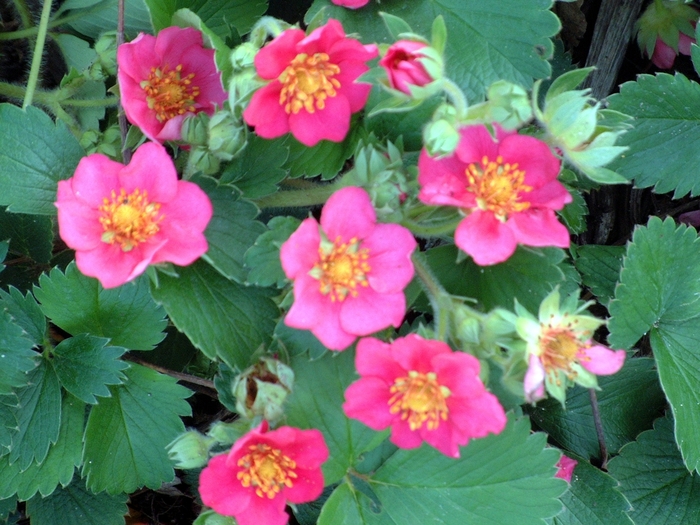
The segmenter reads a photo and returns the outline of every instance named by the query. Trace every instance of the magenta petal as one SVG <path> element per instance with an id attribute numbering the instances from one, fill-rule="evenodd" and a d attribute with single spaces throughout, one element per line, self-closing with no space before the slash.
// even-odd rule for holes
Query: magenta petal
<path id="1" fill-rule="evenodd" d="M 237 525 L 287 525 L 290 516 L 285 512 L 286 504 L 285 499 L 281 493 L 271 499 L 264 497 L 259 497 L 253 493 L 248 506 L 244 509 L 235 515 Z"/>
<path id="2" fill-rule="evenodd" d="M 391 396 L 388 385 L 380 379 L 372 377 L 365 377 L 351 384 L 345 391 L 345 402 L 342 407 L 347 417 L 358 420 L 374 430 L 380 431 L 389 427 L 396 416 L 389 412 L 389 400 Z"/>
<path id="3" fill-rule="evenodd" d="M 66 200 L 55 203 L 58 208 L 58 221 L 60 237 L 65 242 L 67 246 L 75 250 L 91 250 L 95 248 L 102 242 L 101 237 L 104 232 L 104 230 L 99 220 L 99 212 L 76 200 Z M 65 181 L 59 181 L 59 187 L 62 183 L 69 184 Z"/>
<path id="4" fill-rule="evenodd" d="M 533 188 L 537 189 L 552 181 L 556 180 L 560 170 L 560 160 L 553 154 L 548 145 L 540 140 L 530 136 L 513 134 L 505 138 L 499 146 L 498 154 L 502 156 L 504 163 L 517 164 L 519 169 L 525 172 L 524 184 Z"/>
<path id="5" fill-rule="evenodd" d="M 296 44 L 304 39 L 305 35 L 303 31 L 298 29 L 288 29 L 279 35 L 278 37 L 258 51 L 254 59 L 256 70 L 259 76 L 264 79 L 269 80 L 277 79 L 299 52 L 297 49 Z"/>
<path id="6" fill-rule="evenodd" d="M 446 343 L 437 340 L 425 339 L 416 334 L 409 334 L 408 336 L 395 340 L 391 348 L 393 359 L 405 370 L 414 370 L 422 373 L 426 373 L 435 371 L 433 364 L 435 357 L 442 355 L 448 355 L 453 352 Z"/>
<path id="7" fill-rule="evenodd" d="M 464 443 L 473 438 L 482 438 L 492 433 L 497 435 L 506 427 L 507 419 L 504 410 L 497 397 L 486 391 L 479 396 L 467 398 L 448 398 L 447 402 L 450 413 L 450 418 L 459 430 L 459 442 Z"/>
<path id="8" fill-rule="evenodd" d="M 533 208 L 550 208 L 558 211 L 573 200 L 571 195 L 562 184 L 555 180 L 548 183 L 538 189 L 528 192 L 521 192 L 520 195 L 522 201 L 530 203 Z"/>
<path id="9" fill-rule="evenodd" d="M 297 140 L 308 147 L 312 147 L 322 140 L 328 140 L 334 142 L 343 142 L 349 130 L 351 113 L 349 100 L 344 96 L 339 95 L 326 99 L 324 109 L 317 109 L 313 114 L 303 109 L 296 113 L 291 113 L 288 118 L 290 131 Z"/>
<path id="10" fill-rule="evenodd" d="M 348 297 L 343 303 L 340 313 L 340 324 L 345 332 L 361 336 L 371 334 L 390 326 L 399 327 L 405 315 L 406 307 L 404 292 L 379 294 L 375 292 L 370 288 L 364 288 L 359 293 L 357 297 L 353 298 Z"/>
<path id="11" fill-rule="evenodd" d="M 274 81 L 269 84 L 257 90 L 253 95 L 247 107 L 243 112 L 243 116 L 247 124 L 255 127 L 255 133 L 262 138 L 270 139 L 278 137 L 283 135 L 289 131 L 289 123 L 288 116 L 279 100 L 282 86 L 279 81 Z"/>
<path id="12" fill-rule="evenodd" d="M 383 380 L 388 384 L 392 384 L 396 377 L 405 375 L 405 370 L 394 360 L 392 352 L 392 346 L 377 339 L 370 337 L 366 337 L 359 341 L 356 348 L 356 356 L 355 360 L 357 373 L 363 376 L 374 376 Z"/>
<path id="13" fill-rule="evenodd" d="M 490 160 L 495 160 L 498 156 L 499 152 L 498 145 L 493 138 L 485 126 L 480 124 L 461 128 L 460 133 L 461 138 L 455 153 L 459 160 L 466 165 L 477 163 L 481 165 L 482 160 L 485 156 Z"/>
<path id="14" fill-rule="evenodd" d="M 369 250 L 369 256 L 368 263 L 371 269 L 368 275 L 368 281 L 373 290 L 380 293 L 392 293 L 402 291 L 412 279 L 414 274 L 414 268 L 411 259 L 411 254 L 418 245 L 409 230 L 396 224 L 378 224 L 370 236 L 363 241 L 362 247 Z"/>
<path id="15" fill-rule="evenodd" d="M 443 454 L 449 457 L 456 458 L 460 458 L 459 445 L 464 443 L 458 443 L 452 429 L 452 423 L 443 421 L 435 430 L 429 430 L 424 425 L 421 429 L 420 434 L 425 441 Z"/>
<path id="16" fill-rule="evenodd" d="M 533 403 L 544 397 L 545 387 L 544 383 L 545 379 L 545 370 L 539 357 L 533 354 L 530 354 L 528 368 L 524 378 L 524 386 L 525 398 L 528 403 Z"/>
<path id="17" fill-rule="evenodd" d="M 582 348 L 577 355 L 578 360 L 581 366 L 592 373 L 598 375 L 610 375 L 619 371 L 624 364 L 626 353 L 623 349 L 615 351 L 601 345 L 596 345 L 589 348 Z"/>
<path id="18" fill-rule="evenodd" d="M 125 166 L 101 154 L 93 154 L 81 159 L 76 169 L 74 176 L 70 179 L 71 189 L 77 199 L 96 209 L 104 204 L 104 199 L 109 197 L 113 190 L 119 191 L 119 173 Z"/>
<path id="19" fill-rule="evenodd" d="M 296 504 L 313 501 L 319 497 L 323 491 L 324 485 L 324 481 L 323 474 L 320 468 L 307 469 L 303 468 L 297 468 L 296 472 L 297 476 L 292 487 L 284 489 L 283 494 L 286 500 Z M 297 461 L 298 466 L 304 464 Z"/>
<path id="20" fill-rule="evenodd" d="M 155 54 L 163 59 L 164 65 L 170 61 L 169 65 L 172 69 L 177 66 L 182 50 L 187 50 L 187 48 L 198 48 L 202 49 L 203 41 L 201 32 L 191 27 L 183 28 L 176 26 L 172 26 L 163 29 L 157 33 L 154 49 Z"/>
<path id="21" fill-rule="evenodd" d="M 479 378 L 480 366 L 479 361 L 471 355 L 461 352 L 452 352 L 438 355 L 432 358 L 431 363 L 438 377 L 439 384 L 446 386 L 450 390 L 451 394 L 457 397 L 468 397 L 481 395 L 485 391 L 485 387 Z"/>
<path id="22" fill-rule="evenodd" d="M 369 236 L 374 231 L 376 220 L 376 214 L 366 191 L 358 187 L 346 187 L 336 192 L 328 199 L 321 213 L 321 225 L 329 241 L 334 242 L 339 238 L 343 242 L 347 243 L 353 239 L 362 240 Z"/>
<path id="23" fill-rule="evenodd" d="M 466 165 L 461 161 L 455 155 L 440 159 L 431 157 L 424 149 L 419 157 L 418 168 L 418 181 L 421 186 L 419 199 L 426 204 L 439 205 L 448 205 L 466 208 L 473 208 L 476 204 L 473 194 L 466 191 Z"/>
<path id="24" fill-rule="evenodd" d="M 562 479 L 570 483 L 572 478 L 574 469 L 578 462 L 575 460 L 565 455 L 562 455 L 556 466 L 558 470 L 555 475 L 556 478 Z"/>
<path id="25" fill-rule="evenodd" d="M 562 224 L 558 220 L 555 213 L 550 209 L 531 209 L 523 212 L 512 214 L 507 221 L 507 225 L 512 231 L 517 242 L 525 245 L 538 247 L 551 246 L 566 248 L 570 246 L 570 235 L 567 228 Z"/>
<path id="26" fill-rule="evenodd" d="M 455 232 L 455 244 L 473 258 L 475 263 L 482 266 L 497 264 L 505 261 L 514 253 L 517 246 L 516 238 L 509 227 L 498 220 L 491 212 L 476 210 L 460 222 Z"/>
<path id="27" fill-rule="evenodd" d="M 422 443 L 422 438 L 418 430 L 414 431 L 410 430 L 408 423 L 399 419 L 395 418 L 391 428 L 391 432 L 390 441 L 400 448 L 405 449 L 411 449 L 420 447 Z"/>
<path id="28" fill-rule="evenodd" d="M 163 146 L 155 142 L 147 142 L 136 149 L 130 163 L 122 169 L 119 175 L 120 186 L 128 194 L 138 189 L 142 192 L 146 191 L 150 202 L 167 202 L 173 200 L 181 186 L 178 182 L 177 173 L 173 161 Z"/>
<path id="29" fill-rule="evenodd" d="M 256 497 L 253 491 L 244 488 L 236 478 L 235 473 L 227 464 L 227 453 L 210 458 L 208 466 L 200 473 L 199 490 L 203 503 L 220 514 L 230 516 L 236 515 L 248 507 L 251 497 Z"/>
<path id="30" fill-rule="evenodd" d="M 304 220 L 294 233 L 282 245 L 280 251 L 280 256 L 281 264 L 287 278 L 294 279 L 306 274 L 316 265 L 319 260 L 319 249 L 320 241 L 319 226 L 315 219 L 309 218 Z"/>
<path id="31" fill-rule="evenodd" d="M 651 60 L 659 69 L 672 69 L 677 54 L 675 50 L 664 42 L 658 37 L 656 43 Z"/>

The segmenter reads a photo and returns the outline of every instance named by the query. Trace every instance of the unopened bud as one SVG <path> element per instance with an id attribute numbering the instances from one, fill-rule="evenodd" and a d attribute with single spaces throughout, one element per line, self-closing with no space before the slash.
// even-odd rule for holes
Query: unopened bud
<path id="1" fill-rule="evenodd" d="M 223 110 L 217 112 L 210 118 L 208 126 L 208 142 L 209 150 L 213 155 L 219 159 L 227 161 L 232 159 L 245 147 L 246 141 L 245 127 L 240 119 L 235 118 L 230 112 Z"/>
<path id="2" fill-rule="evenodd" d="M 214 444 L 215 440 L 196 431 L 192 430 L 182 434 L 167 446 L 169 459 L 175 464 L 176 468 L 185 469 L 190 469 L 202 467 L 207 464 L 209 457 L 209 449 Z"/>
<path id="3" fill-rule="evenodd" d="M 259 417 L 273 423 L 280 419 L 283 414 L 283 405 L 288 395 L 292 390 L 294 378 L 294 374 L 291 368 L 277 360 L 267 357 L 262 357 L 260 362 L 244 371 L 236 380 L 232 387 L 236 400 L 236 408 L 240 415 L 251 419 Z"/>

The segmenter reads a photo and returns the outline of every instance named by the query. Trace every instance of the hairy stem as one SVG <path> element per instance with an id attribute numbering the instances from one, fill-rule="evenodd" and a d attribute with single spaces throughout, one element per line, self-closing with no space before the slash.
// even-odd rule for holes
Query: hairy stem
<path id="1" fill-rule="evenodd" d="M 304 207 L 317 205 L 325 203 L 334 192 L 343 187 L 342 177 L 339 177 L 336 181 L 330 184 L 316 185 L 310 188 L 295 190 L 281 191 L 254 201 L 259 208 L 298 207 Z"/>
<path id="2" fill-rule="evenodd" d="M 415 271 L 424 290 L 430 301 L 435 321 L 435 327 L 436 335 L 439 340 L 445 341 L 449 334 L 449 312 L 452 307 L 452 299 L 439 282 L 434 276 L 427 262 L 423 253 L 417 251 L 412 254 L 412 261 L 414 265 Z"/>
<path id="3" fill-rule="evenodd" d="M 601 455 L 601 469 L 607 470 L 608 454 L 599 408 L 595 389 L 589 389 L 590 399 L 593 417 Z"/>
<path id="4" fill-rule="evenodd" d="M 24 109 L 32 104 L 34 94 L 39 78 L 39 74 L 43 56 L 43 52 L 45 43 L 49 19 L 51 12 L 52 0 L 44 0 L 43 5 L 40 22 L 33 54 L 29 77 L 27 84 L 27 89 L 24 97 L 23 108 Z"/>

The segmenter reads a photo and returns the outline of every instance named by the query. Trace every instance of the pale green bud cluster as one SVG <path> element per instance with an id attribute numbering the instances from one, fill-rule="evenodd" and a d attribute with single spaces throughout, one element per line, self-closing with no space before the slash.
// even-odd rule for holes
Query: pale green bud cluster
<path id="1" fill-rule="evenodd" d="M 434 113 L 431 121 L 426 126 L 423 131 L 423 139 L 425 147 L 431 156 L 450 156 L 456 149 L 460 139 L 459 128 L 459 124 L 455 107 L 449 104 L 441 104 Z"/>
<path id="2" fill-rule="evenodd" d="M 258 363 L 247 369 L 237 377 L 232 386 L 232 391 L 236 399 L 236 410 L 243 417 L 250 419 L 264 419 L 273 424 L 283 416 L 283 405 L 287 397 L 292 391 L 294 380 L 294 372 L 290 367 L 270 357 L 263 357 Z"/>

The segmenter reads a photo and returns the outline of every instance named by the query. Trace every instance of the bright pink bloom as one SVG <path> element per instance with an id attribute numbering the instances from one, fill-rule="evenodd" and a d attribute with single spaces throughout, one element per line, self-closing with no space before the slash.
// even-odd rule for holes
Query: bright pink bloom
<path id="1" fill-rule="evenodd" d="M 417 244 L 411 233 L 397 224 L 376 224 L 376 215 L 367 192 L 359 187 L 347 187 L 334 193 L 323 208 L 320 224 L 313 218 L 307 218 L 281 247 L 281 264 L 288 278 L 294 280 L 294 303 L 285 318 L 285 324 L 291 327 L 309 330 L 330 350 L 342 350 L 352 344 L 357 337 L 371 334 L 390 326 L 399 327 L 405 314 L 406 303 L 403 291 L 413 277 L 414 269 L 410 257 Z"/>
<path id="2" fill-rule="evenodd" d="M 691 52 L 691 44 L 695 44 L 695 39 L 681 32 L 679 35 L 678 52 L 677 52 L 670 46 L 664 42 L 661 38 L 657 38 L 653 54 L 651 58 L 652 62 L 660 69 L 670 69 L 673 67 L 677 54 L 682 54 L 690 56 Z"/>
<path id="3" fill-rule="evenodd" d="M 327 460 L 329 452 L 321 432 L 315 429 L 305 430 L 284 426 L 268 432 L 268 422 L 263 423 L 239 439 L 228 454 L 214 456 L 200 475 L 199 490 L 203 503 L 221 515 L 234 517 L 239 525 L 285 525 L 289 518 L 285 511 L 286 501 L 297 504 L 315 500 L 322 494 L 324 483 L 321 464 Z"/>
<path id="4" fill-rule="evenodd" d="M 570 483 L 572 478 L 574 469 L 578 462 L 575 460 L 565 455 L 562 455 L 556 466 L 558 470 L 554 477 L 562 479 Z"/>
<path id="5" fill-rule="evenodd" d="M 379 61 L 379 65 L 383 67 L 387 73 L 391 87 L 410 95 L 409 86 L 424 86 L 434 80 L 427 71 L 420 59 L 425 56 L 420 51 L 428 46 L 425 43 L 407 40 L 401 40 L 390 46 L 385 56 Z"/>
<path id="6" fill-rule="evenodd" d="M 99 279 L 104 288 L 114 288 L 137 277 L 151 264 L 168 261 L 181 266 L 189 265 L 207 251 L 208 245 L 203 233 L 212 215 L 212 206 L 206 194 L 195 183 L 179 180 L 173 162 L 162 145 L 148 142 L 138 148 L 127 166 L 111 160 L 102 154 L 93 154 L 81 159 L 73 177 L 59 182 L 57 199 L 59 234 L 66 244 L 76 251 L 76 264 L 83 274 Z"/>
<path id="7" fill-rule="evenodd" d="M 366 5 L 370 0 L 331 0 L 332 3 L 339 6 L 344 7 L 351 9 L 357 9 Z"/>
<path id="8" fill-rule="evenodd" d="M 327 24 L 316 29 L 307 37 L 300 29 L 288 29 L 259 51 L 255 58 L 255 66 L 259 76 L 271 82 L 255 92 L 243 115 L 246 122 L 255 128 L 255 133 L 264 138 L 275 138 L 290 132 L 299 141 L 308 146 L 313 146 L 323 139 L 341 143 L 349 131 L 351 114 L 360 111 L 364 106 L 371 90 L 371 84 L 354 82 L 358 77 L 369 69 L 365 63 L 379 55 L 375 45 L 364 46 L 357 40 L 346 38 L 341 23 L 331 19 Z"/>
<path id="9" fill-rule="evenodd" d="M 187 115 L 202 112 L 212 115 L 216 106 L 221 106 L 228 97 L 221 86 L 221 74 L 215 69 L 214 50 L 203 48 L 202 33 L 192 28 L 169 27 L 160 31 L 156 37 L 142 33 L 132 42 L 119 46 L 117 53 L 119 87 L 123 108 L 129 121 L 140 128 L 149 139 L 159 142 L 181 139 L 182 122 Z"/>
<path id="10" fill-rule="evenodd" d="M 570 242 L 568 230 L 558 221 L 554 211 L 561 209 L 573 199 L 566 189 L 557 179 L 560 168 L 560 161 L 544 142 L 532 137 L 505 131 L 495 124 L 497 136 L 495 141 L 484 125 L 462 127 L 458 147 L 451 157 L 433 158 L 423 149 L 418 164 L 421 189 L 418 199 L 427 204 L 456 206 L 468 215 L 455 230 L 455 244 L 481 265 L 491 265 L 505 261 L 513 254 L 518 244 L 541 247 L 546 246 L 568 247 Z"/>
<path id="11" fill-rule="evenodd" d="M 467 445 L 470 439 L 483 437 L 490 433 L 499 434 L 506 426 L 506 416 L 497 398 L 486 390 L 479 377 L 480 365 L 477 359 L 463 352 L 453 352 L 445 342 L 424 339 L 417 335 L 412 334 L 388 344 L 373 338 L 364 338 L 357 344 L 356 367 L 361 378 L 349 386 L 345 393 L 343 408 L 347 416 L 359 420 L 374 430 L 382 430 L 391 426 L 391 441 L 399 447 L 409 449 L 418 447 L 425 441 L 447 456 L 456 458 L 460 456 L 458 445 Z"/>

